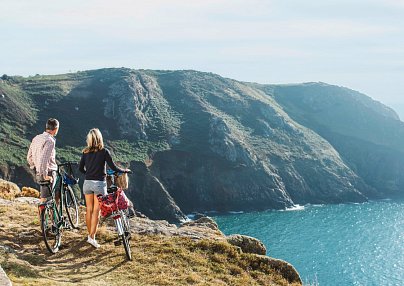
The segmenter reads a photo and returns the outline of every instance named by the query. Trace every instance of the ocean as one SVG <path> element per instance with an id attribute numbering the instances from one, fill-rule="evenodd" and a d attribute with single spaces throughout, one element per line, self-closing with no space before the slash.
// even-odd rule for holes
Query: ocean
<path id="1" fill-rule="evenodd" d="M 255 237 L 261 240 L 267 246 L 267 255 L 276 258 L 288 261 L 298 270 L 305 285 L 404 285 L 404 201 L 399 201 L 386 200 L 359 204 L 318 205 L 297 206 L 294 208 L 282 211 L 270 211 L 246 213 L 234 213 L 212 217 L 217 221 L 220 228 L 226 235 L 239 233 Z"/>

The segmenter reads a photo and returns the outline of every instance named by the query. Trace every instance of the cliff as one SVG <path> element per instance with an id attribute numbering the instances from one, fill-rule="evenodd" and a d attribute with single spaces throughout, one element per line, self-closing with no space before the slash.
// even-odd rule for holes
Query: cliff
<path id="1" fill-rule="evenodd" d="M 256 210 L 285 208 L 294 204 L 360 202 L 375 198 L 386 198 L 403 195 L 403 150 L 401 146 L 404 126 L 392 110 L 362 94 L 345 88 L 319 83 L 292 85 L 265 85 L 240 82 L 213 74 L 194 71 L 168 71 L 134 70 L 123 68 L 95 70 L 55 76 L 7 77 L 0 81 L 0 107 L 7 112 L 0 113 L 0 177 L 11 180 L 20 185 L 34 186 L 32 175 L 25 164 L 25 154 L 32 137 L 43 130 L 44 123 L 48 117 L 56 117 L 62 122 L 57 143 L 59 160 L 78 160 L 89 128 L 99 127 L 116 160 L 135 170 L 129 194 L 138 209 L 153 218 L 164 218 L 172 222 L 182 221 L 185 213 L 204 211 Z"/>

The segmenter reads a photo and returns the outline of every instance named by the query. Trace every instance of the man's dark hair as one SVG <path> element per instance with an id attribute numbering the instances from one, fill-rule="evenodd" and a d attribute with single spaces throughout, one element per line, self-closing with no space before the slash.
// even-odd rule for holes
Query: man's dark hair
<path id="1" fill-rule="evenodd" d="M 59 121 L 57 119 L 53 118 L 49 118 L 46 124 L 46 130 L 54 130 L 59 127 Z"/>

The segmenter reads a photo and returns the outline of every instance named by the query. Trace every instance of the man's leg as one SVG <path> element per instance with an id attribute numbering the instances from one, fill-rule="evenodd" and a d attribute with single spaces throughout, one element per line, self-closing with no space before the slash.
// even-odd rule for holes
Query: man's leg
<path id="1" fill-rule="evenodd" d="M 51 185 L 51 184 L 47 185 L 41 185 L 39 186 L 40 192 L 40 196 L 38 208 L 38 215 L 40 221 L 41 214 L 42 208 L 43 210 L 43 205 L 51 195 L 51 189 L 50 191 Z M 41 180 L 42 180 L 41 176 L 36 175 L 38 176 L 36 178 L 38 185 Z"/>

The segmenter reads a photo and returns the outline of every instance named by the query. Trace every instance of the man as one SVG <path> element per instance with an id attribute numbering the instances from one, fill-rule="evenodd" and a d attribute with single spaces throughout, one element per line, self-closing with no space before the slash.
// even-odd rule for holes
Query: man
<path id="1" fill-rule="evenodd" d="M 59 129 L 59 123 L 57 119 L 49 118 L 46 124 L 46 128 L 45 132 L 34 137 L 30 146 L 27 156 L 27 160 L 31 169 L 35 169 L 37 182 L 47 180 L 53 183 L 56 175 L 57 165 L 55 158 L 56 153 L 55 148 L 56 139 L 54 138 L 57 134 Z M 40 186 L 40 203 L 45 202 L 47 198 L 51 196 L 50 189 L 46 186 Z"/>

